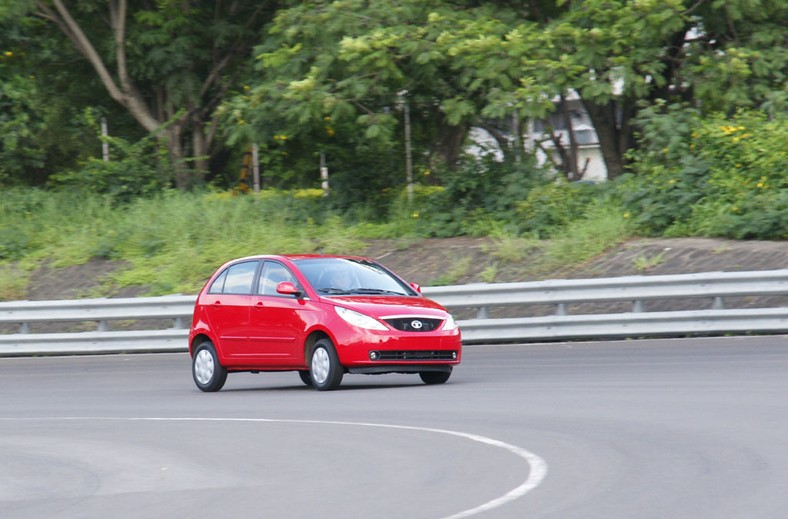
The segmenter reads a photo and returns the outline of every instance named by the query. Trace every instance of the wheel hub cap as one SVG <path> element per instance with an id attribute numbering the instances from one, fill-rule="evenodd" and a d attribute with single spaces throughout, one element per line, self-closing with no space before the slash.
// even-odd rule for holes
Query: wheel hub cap
<path id="1" fill-rule="evenodd" d="M 315 383 L 320 384 L 324 383 L 327 379 L 330 366 L 330 359 L 327 352 L 324 348 L 318 348 L 313 354 L 311 366 L 311 376 Z"/>
<path id="2" fill-rule="evenodd" d="M 194 364 L 194 373 L 197 380 L 200 384 L 208 384 L 212 379 L 215 369 L 213 356 L 207 350 L 202 350 L 197 355 Z"/>

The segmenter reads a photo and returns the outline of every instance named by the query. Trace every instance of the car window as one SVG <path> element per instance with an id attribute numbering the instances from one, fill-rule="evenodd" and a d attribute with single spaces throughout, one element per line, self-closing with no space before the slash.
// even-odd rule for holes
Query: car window
<path id="1" fill-rule="evenodd" d="M 276 262 L 268 261 L 264 263 L 263 268 L 258 285 L 258 293 L 263 295 L 284 296 L 276 291 L 277 285 L 281 282 L 288 281 L 293 283 L 298 286 L 297 280 L 289 270 L 283 265 Z M 288 297 L 296 297 L 292 295 Z"/>
<path id="2" fill-rule="evenodd" d="M 255 261 L 248 261 L 234 264 L 228 267 L 225 272 L 219 277 L 225 277 L 222 293 L 241 294 L 251 294 L 252 290 L 252 285 L 256 270 L 259 262 Z"/>
<path id="3" fill-rule="evenodd" d="M 227 276 L 227 269 L 226 269 L 214 280 L 209 289 L 209 293 L 222 293 L 224 288 L 225 281 Z"/>
<path id="4" fill-rule="evenodd" d="M 411 287 L 401 281 L 380 265 L 372 261 L 346 258 L 312 258 L 295 261 L 299 268 L 317 292 L 326 295 L 402 295 L 415 296 L 419 295 Z"/>

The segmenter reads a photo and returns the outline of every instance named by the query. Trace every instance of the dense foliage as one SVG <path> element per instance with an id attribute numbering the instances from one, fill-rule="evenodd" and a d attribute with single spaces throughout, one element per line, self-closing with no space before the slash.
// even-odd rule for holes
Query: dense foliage
<path id="1" fill-rule="evenodd" d="M 0 241 L 0 267 L 55 257 L 77 263 L 90 257 L 125 258 L 139 267 L 135 275 L 144 281 L 143 258 L 165 258 L 181 268 L 171 243 L 200 248 L 189 222 L 206 229 L 243 213 L 251 239 L 281 250 L 314 250 L 328 235 L 344 246 L 349 235 L 376 237 L 479 235 L 560 239 L 597 222 L 615 235 L 719 236 L 740 239 L 786 239 L 788 235 L 788 78 L 787 3 L 779 0 L 537 0 L 529 2 L 480 2 L 473 0 L 333 0 L 233 2 L 127 0 L 7 0 L 0 4 L 0 185 L 4 189 Z M 564 181 L 579 178 L 578 150 L 568 100 L 578 98 L 593 125 L 610 180 L 603 185 Z M 568 131 L 561 137 L 547 124 L 551 139 L 563 146 L 557 172 L 524 139 L 534 121 L 560 121 Z M 262 194 L 240 197 L 239 173 L 254 144 L 259 148 Z M 470 152 L 469 133 L 477 128 L 487 130 L 489 150 Z M 223 256 L 253 248 L 246 238 L 236 237 Z M 278 243 L 268 232 L 289 221 L 298 224 L 277 230 L 298 240 Z M 330 171 L 330 192 L 322 196 L 320 162 Z M 180 289 L 182 281 L 162 281 L 159 290 Z M 108 122 L 109 135 L 101 136 L 101 118 Z M 101 157 L 104 143 L 109 145 L 109 161 Z M 408 172 L 416 186 L 408 195 Z"/>
<path id="2" fill-rule="evenodd" d="M 741 111 L 730 117 L 719 115 L 701 118 L 699 112 L 680 105 L 672 105 L 660 110 L 650 110 L 644 113 L 642 147 L 633 157 L 638 174 L 623 183 L 622 188 L 628 212 L 641 232 L 654 235 L 689 236 L 693 235 L 729 237 L 739 239 L 788 239 L 788 127 L 783 120 L 767 119 L 761 112 Z"/>

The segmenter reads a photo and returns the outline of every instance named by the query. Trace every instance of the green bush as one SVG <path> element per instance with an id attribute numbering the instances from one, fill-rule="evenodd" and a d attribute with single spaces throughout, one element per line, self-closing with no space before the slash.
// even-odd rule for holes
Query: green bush
<path id="1" fill-rule="evenodd" d="M 764 114 L 753 112 L 739 112 L 733 119 L 719 117 L 706 120 L 692 135 L 692 151 L 702 160 L 709 164 L 709 175 L 703 199 L 693 206 L 688 228 L 690 232 L 706 235 L 728 237 L 738 239 L 788 239 L 788 124 L 785 119 L 767 120 Z"/>
<path id="2" fill-rule="evenodd" d="M 570 183 L 560 179 L 554 182 L 532 189 L 524 201 L 520 202 L 517 206 L 517 214 L 520 219 L 521 229 L 537 237 L 544 238 L 552 236 L 562 231 L 584 217 L 589 205 L 600 196 L 603 191 L 602 186 L 582 183 Z"/>
<path id="3" fill-rule="evenodd" d="M 134 143 L 130 143 L 119 137 L 102 137 L 94 114 L 88 110 L 83 116 L 87 122 L 97 133 L 98 139 L 108 142 L 110 149 L 110 160 L 106 161 L 92 156 L 83 161 L 78 168 L 65 170 L 51 176 L 50 180 L 55 187 L 72 189 L 76 191 L 109 196 L 117 202 L 128 202 L 138 197 L 151 196 L 160 192 L 168 187 L 172 178 L 172 169 L 166 149 L 152 136 L 147 136 Z"/>
<path id="4" fill-rule="evenodd" d="M 763 113 L 752 111 L 741 111 L 730 117 L 718 115 L 703 118 L 698 112 L 680 105 L 646 108 L 640 121 L 642 129 L 639 150 L 629 155 L 636 175 L 625 175 L 615 183 L 629 216 L 641 234 L 659 236 L 712 236 L 739 239 L 785 239 L 788 235 L 788 199 L 785 191 L 788 186 L 788 153 L 784 144 L 788 141 L 788 125 L 784 118 L 767 119 Z"/>

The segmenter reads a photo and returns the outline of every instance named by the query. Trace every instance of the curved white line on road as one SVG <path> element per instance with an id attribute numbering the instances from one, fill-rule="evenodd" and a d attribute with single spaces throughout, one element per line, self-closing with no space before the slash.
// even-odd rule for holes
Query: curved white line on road
<path id="1" fill-rule="evenodd" d="M 547 475 L 547 463 L 537 455 L 514 445 L 487 437 L 463 432 L 442 429 L 412 426 L 356 422 L 309 420 L 252 418 L 168 417 L 52 417 L 48 418 L 0 418 L 0 421 L 43 421 L 47 420 L 60 421 L 88 421 L 92 420 L 103 421 L 146 421 L 155 422 L 198 421 L 265 423 L 291 423 L 304 424 L 360 426 L 418 431 L 450 435 L 466 439 L 506 450 L 525 460 L 530 468 L 528 477 L 523 483 L 501 496 L 478 506 L 446 517 L 443 519 L 461 519 L 494 509 L 519 498 L 538 487 Z"/>

